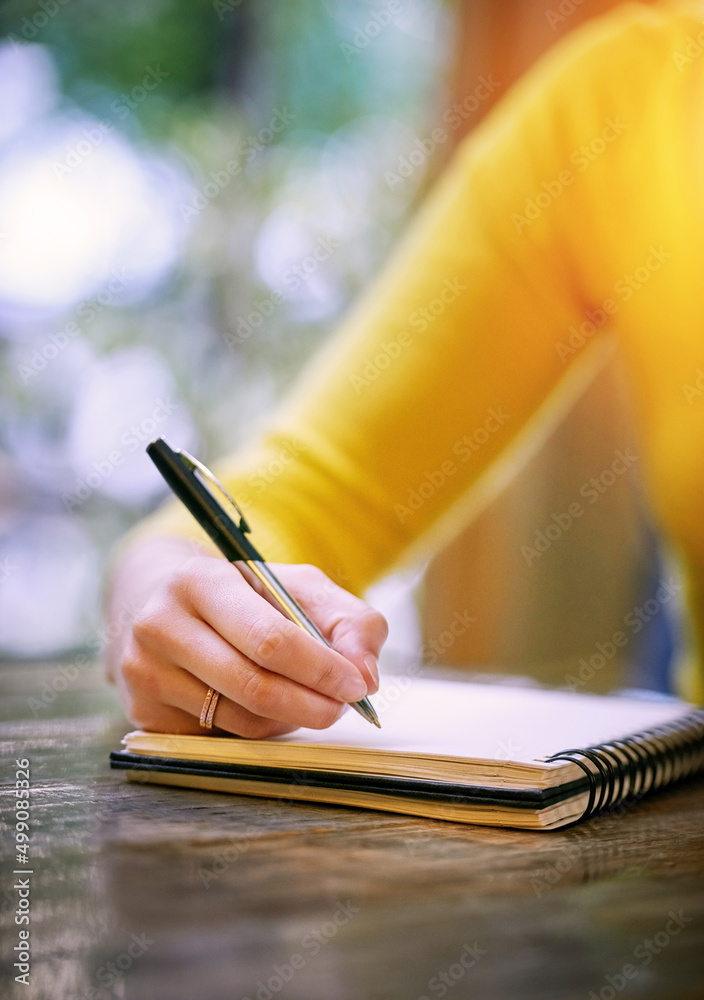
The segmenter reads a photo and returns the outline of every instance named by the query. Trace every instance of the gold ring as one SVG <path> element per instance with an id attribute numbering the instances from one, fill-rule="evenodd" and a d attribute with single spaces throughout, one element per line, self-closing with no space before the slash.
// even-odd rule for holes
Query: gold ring
<path id="1" fill-rule="evenodd" d="M 213 724 L 213 719 L 220 695 L 220 693 L 213 688 L 209 686 L 200 715 L 200 724 L 202 728 L 211 729 Z"/>

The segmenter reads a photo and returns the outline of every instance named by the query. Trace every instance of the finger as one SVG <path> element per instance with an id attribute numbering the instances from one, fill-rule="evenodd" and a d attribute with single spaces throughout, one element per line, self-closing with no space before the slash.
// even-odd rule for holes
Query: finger
<path id="1" fill-rule="evenodd" d="M 300 722 L 281 721 L 255 713 L 227 696 L 223 691 L 213 685 L 206 687 L 204 683 L 187 671 L 181 671 L 182 675 L 174 686 L 173 701 L 180 708 L 196 717 L 196 728 L 201 735 L 211 731 L 200 725 L 200 718 L 203 706 L 209 687 L 219 692 L 216 708 L 212 718 L 213 732 L 225 732 L 252 739 L 263 739 L 285 734 L 299 727 Z M 335 712 L 339 712 L 341 706 L 336 703 Z"/>
<path id="2" fill-rule="evenodd" d="M 201 560 L 207 565 L 192 569 L 185 583 L 186 598 L 194 615 L 207 623 L 233 647 L 243 653 L 246 658 L 271 673 L 294 680 L 314 691 L 340 702 L 358 701 L 367 694 L 367 685 L 359 669 L 340 653 L 322 644 L 289 620 L 252 589 L 234 567 L 221 560 Z M 259 682 L 252 680 L 255 689 Z"/>
<path id="3" fill-rule="evenodd" d="M 210 686 L 257 719 L 265 718 L 284 725 L 286 731 L 299 726 L 320 729 L 330 726 L 341 714 L 343 703 L 292 679 L 259 666 L 234 647 L 208 623 L 185 613 L 177 614 L 169 609 L 168 628 L 164 627 L 165 608 L 162 612 L 155 608 L 150 615 L 144 614 L 135 627 L 135 640 L 142 651 L 141 661 L 137 656 L 133 666 L 128 666 L 133 688 L 147 691 L 148 702 L 174 705 L 199 715 L 206 689 Z M 230 723 L 218 723 L 238 735 L 253 735 L 250 716 L 228 711 L 225 717 Z M 174 678 L 173 671 L 160 668 L 163 663 L 176 666 L 193 677 L 200 695 L 200 704 L 193 688 L 185 692 L 182 680 Z M 272 613 L 298 632 L 297 628 L 272 609 Z M 311 638 L 314 647 L 325 648 Z"/>
<path id="4" fill-rule="evenodd" d="M 146 731 L 183 735 L 217 735 L 223 733 L 254 739 L 264 739 L 290 732 L 298 727 L 254 715 L 220 695 L 210 730 L 200 725 L 200 716 L 206 688 L 192 676 L 197 688 L 191 691 L 191 698 L 183 696 L 191 686 L 186 679 L 189 675 L 183 672 L 185 682 L 182 689 L 175 692 L 175 700 L 187 704 L 187 708 L 163 704 L 153 704 L 143 712 L 137 712 L 131 721 Z"/>
<path id="5" fill-rule="evenodd" d="M 288 732 L 302 724 L 299 719 L 282 721 L 256 714 L 222 694 L 224 685 L 210 678 L 204 681 L 188 671 L 135 644 L 131 655 L 124 660 L 121 673 L 121 683 L 125 689 L 123 693 L 129 716 L 136 725 L 151 731 L 204 734 L 209 731 L 200 725 L 200 716 L 207 691 L 211 686 L 221 694 L 213 718 L 213 728 L 249 738 L 264 738 Z M 336 717 L 342 706 L 325 698 L 326 705 Z"/>
<path id="6" fill-rule="evenodd" d="M 121 662 L 117 681 L 128 718 L 140 728 L 151 731 L 179 734 L 196 733 L 199 729 L 192 713 L 165 702 L 162 690 L 171 691 L 175 685 L 175 679 L 181 671 L 161 658 L 142 648 L 138 642 L 132 639 Z"/>
<path id="7" fill-rule="evenodd" d="M 370 693 L 377 690 L 379 681 L 378 670 L 378 656 L 388 634 L 388 626 L 384 617 L 365 602 L 336 584 L 316 567 L 304 565 L 278 565 L 274 571 L 284 577 L 288 589 L 333 645 L 335 649 L 357 666 L 366 677 Z"/>

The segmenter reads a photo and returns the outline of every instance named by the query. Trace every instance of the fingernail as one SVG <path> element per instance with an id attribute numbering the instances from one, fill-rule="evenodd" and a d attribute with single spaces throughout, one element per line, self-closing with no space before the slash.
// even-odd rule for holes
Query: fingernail
<path id="1" fill-rule="evenodd" d="M 378 659 L 372 654 L 367 654 L 364 658 L 364 663 L 378 687 L 379 681 Z"/>
<path id="2" fill-rule="evenodd" d="M 361 700 L 367 696 L 367 686 L 361 676 L 357 675 L 356 677 L 347 678 L 341 686 L 340 691 L 340 696 L 342 700 L 349 702 L 353 702 Z"/>

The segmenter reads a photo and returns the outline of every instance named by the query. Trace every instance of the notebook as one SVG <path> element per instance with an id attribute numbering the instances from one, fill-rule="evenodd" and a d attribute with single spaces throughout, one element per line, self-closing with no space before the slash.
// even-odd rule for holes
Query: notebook
<path id="1" fill-rule="evenodd" d="M 326 731 L 304 729 L 265 741 L 215 736 L 180 736 L 141 731 L 129 733 L 123 740 L 125 749 L 111 753 L 111 767 L 125 770 L 128 779 L 231 793 L 368 808 L 458 822 L 548 830 L 577 822 L 594 813 L 636 801 L 646 794 L 704 769 L 704 711 L 679 700 L 596 695 L 494 684 L 391 676 L 372 699 L 383 727 L 378 731 L 350 710 Z"/>

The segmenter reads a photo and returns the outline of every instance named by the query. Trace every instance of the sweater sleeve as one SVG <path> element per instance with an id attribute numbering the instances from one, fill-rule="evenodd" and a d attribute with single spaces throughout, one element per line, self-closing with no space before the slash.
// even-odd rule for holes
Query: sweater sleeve
<path id="1" fill-rule="evenodd" d="M 337 333 L 307 368 L 254 447 L 223 460 L 215 469 L 246 512 L 259 547 L 271 561 L 312 562 L 357 593 L 459 509 L 493 463 L 518 437 L 579 357 L 569 338 L 586 323 L 595 340 L 609 324 L 609 291 L 623 261 L 633 257 L 628 226 L 605 243 L 595 240 L 595 215 L 615 205 L 614 183 L 627 182 L 627 164 L 637 157 L 639 125 L 632 117 L 651 75 L 661 16 L 634 3 L 576 33 L 549 53 L 510 93 L 464 144 L 413 222 L 389 263 Z M 169 533 L 197 535 L 188 515 L 173 502 L 144 522 L 132 537 Z"/>

